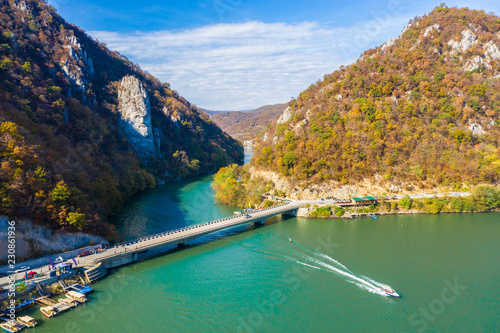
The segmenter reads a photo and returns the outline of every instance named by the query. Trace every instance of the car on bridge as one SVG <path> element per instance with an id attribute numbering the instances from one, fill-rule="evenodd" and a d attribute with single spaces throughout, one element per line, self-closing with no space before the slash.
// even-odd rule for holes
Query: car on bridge
<path id="1" fill-rule="evenodd" d="M 246 217 L 244 218 L 250 218 L 252 216 L 248 214 L 244 216 Z"/>
<path id="2" fill-rule="evenodd" d="M 39 274 L 35 271 L 30 271 L 32 272 L 27 273 L 27 275 L 26 275 L 28 279 L 34 278 L 34 277 L 38 275 Z"/>
<path id="3" fill-rule="evenodd" d="M 62 263 L 64 261 L 62 257 L 61 256 L 59 257 L 54 259 L 54 263 Z"/>
<path id="4" fill-rule="evenodd" d="M 91 253 L 90 251 L 86 250 L 87 251 L 82 251 L 79 255 L 78 253 L 78 257 L 84 257 L 90 255 Z"/>

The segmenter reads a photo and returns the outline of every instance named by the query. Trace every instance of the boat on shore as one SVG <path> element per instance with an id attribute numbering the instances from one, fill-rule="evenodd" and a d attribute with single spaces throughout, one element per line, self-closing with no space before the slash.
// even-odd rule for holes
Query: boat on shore
<path id="1" fill-rule="evenodd" d="M 29 328 L 32 328 L 36 326 L 37 324 L 36 320 L 33 318 L 29 316 L 23 316 L 21 317 L 17 317 L 16 319 L 19 324 Z"/>
<path id="2" fill-rule="evenodd" d="M 394 289 L 388 288 L 381 288 L 381 291 L 385 293 L 385 296 L 396 297 L 394 298 L 399 298 L 400 296 Z"/>
<path id="3" fill-rule="evenodd" d="M 378 217 L 374 215 L 370 215 L 370 217 L 374 219 L 378 219 Z"/>
<path id="4" fill-rule="evenodd" d="M 18 323 L 10 321 L 0 324 L 0 327 L 4 330 L 8 332 L 15 333 L 20 331 L 23 327 L 23 326 Z"/>

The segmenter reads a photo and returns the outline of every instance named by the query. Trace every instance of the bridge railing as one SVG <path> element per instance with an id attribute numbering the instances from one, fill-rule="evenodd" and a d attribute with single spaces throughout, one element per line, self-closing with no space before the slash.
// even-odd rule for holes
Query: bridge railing
<path id="1" fill-rule="evenodd" d="M 237 216 L 232 216 L 215 220 L 208 221 L 203 223 L 176 229 L 171 230 L 142 237 L 136 239 L 118 243 L 114 244 L 114 248 L 119 248 L 123 246 L 129 246 L 140 242 L 149 240 L 160 237 L 171 235 L 180 232 L 197 228 L 210 224 L 224 222 L 233 219 L 239 218 L 242 216 L 236 215 Z M 260 210 L 257 212 L 262 212 L 278 208 L 290 203 L 292 202 L 288 200 L 278 205 Z"/>

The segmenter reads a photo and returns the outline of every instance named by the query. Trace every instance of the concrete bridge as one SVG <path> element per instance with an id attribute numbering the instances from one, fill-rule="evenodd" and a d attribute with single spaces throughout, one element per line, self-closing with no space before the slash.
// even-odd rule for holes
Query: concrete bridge
<path id="1" fill-rule="evenodd" d="M 137 261 L 139 253 L 166 246 L 187 244 L 189 241 L 205 235 L 235 226 L 254 223 L 263 224 L 266 219 L 284 213 L 295 215 L 298 208 L 305 202 L 293 201 L 286 201 L 279 205 L 264 209 L 255 211 L 248 217 L 245 215 L 240 215 L 228 217 L 161 233 L 147 236 L 134 240 L 118 244 L 113 247 L 104 250 L 94 254 L 76 259 L 79 267 L 87 267 L 84 271 L 88 280 L 93 282 L 105 276 L 108 269 L 128 264 Z M 31 284 L 36 283 L 44 284 L 56 282 L 60 277 L 49 278 L 49 263 L 36 267 L 31 266 L 30 270 L 35 270 L 42 273 L 42 277 L 29 280 Z M 9 282 L 8 277 L 0 278 L 0 287 L 6 288 Z M 24 280 L 24 273 L 14 274 L 16 281 Z"/>
<path id="2" fill-rule="evenodd" d="M 136 261 L 138 253 L 161 247 L 175 245 L 186 245 L 189 241 L 205 235 L 231 227 L 253 223 L 263 224 L 265 220 L 276 215 L 284 213 L 294 214 L 303 203 L 298 201 L 288 201 L 279 205 L 264 209 L 255 211 L 248 216 L 244 214 L 220 219 L 165 232 L 153 235 L 146 236 L 135 240 L 118 244 L 113 247 L 93 255 L 79 259 L 79 265 L 83 264 L 88 265 L 101 263 L 103 267 L 107 269 L 127 264 Z"/>

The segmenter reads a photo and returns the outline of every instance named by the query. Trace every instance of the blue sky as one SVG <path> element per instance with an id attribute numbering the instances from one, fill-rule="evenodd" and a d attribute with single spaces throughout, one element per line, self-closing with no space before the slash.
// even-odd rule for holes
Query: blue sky
<path id="1" fill-rule="evenodd" d="M 95 38 L 107 44 L 110 49 L 118 51 L 164 82 L 168 82 L 183 96 L 200 107 L 213 110 L 246 110 L 269 104 L 287 102 L 327 73 L 331 73 L 340 66 L 352 63 L 366 49 L 380 45 L 388 39 L 398 35 L 409 20 L 432 10 L 441 1 L 402 1 L 398 0 L 378 1 L 314 1 L 210 0 L 148 1 L 114 0 L 108 1 L 86 0 L 48 0 L 66 20 L 81 27 Z M 497 0 L 447 2 L 448 6 L 479 8 L 499 14 L 500 6 Z"/>

